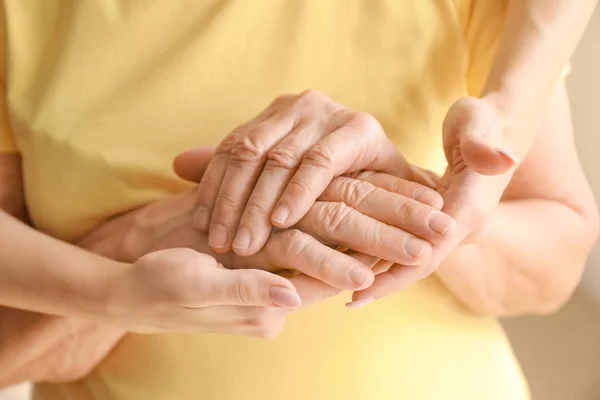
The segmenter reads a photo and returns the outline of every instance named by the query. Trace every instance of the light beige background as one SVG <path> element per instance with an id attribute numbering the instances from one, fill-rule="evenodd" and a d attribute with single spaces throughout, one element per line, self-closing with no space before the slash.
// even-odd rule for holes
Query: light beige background
<path id="1" fill-rule="evenodd" d="M 505 326 L 531 385 L 534 400 L 600 400 L 600 244 L 590 258 L 584 281 L 570 303 L 555 315 L 548 317 L 526 317 L 504 321 Z M 600 7 L 573 59 L 573 72 L 568 81 L 569 91 L 571 95 L 577 142 L 582 161 L 597 198 L 600 199 Z M 22 400 L 27 388 L 14 388 L 0 394 L 0 400 Z"/>

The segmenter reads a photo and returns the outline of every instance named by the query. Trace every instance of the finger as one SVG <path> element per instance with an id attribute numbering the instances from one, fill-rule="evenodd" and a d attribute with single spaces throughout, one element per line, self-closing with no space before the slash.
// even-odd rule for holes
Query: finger
<path id="1" fill-rule="evenodd" d="M 418 268 L 414 267 L 395 264 L 388 270 L 377 275 L 373 284 L 364 290 L 354 292 L 352 298 L 352 302 L 347 304 L 348 307 L 355 308 L 366 305 L 372 300 L 381 298 L 410 286 L 427 275 L 422 268 Z"/>
<path id="2" fill-rule="evenodd" d="M 353 258 L 368 268 L 373 269 L 373 267 L 377 265 L 380 260 L 378 257 L 377 257 L 362 253 L 351 250 L 346 250 L 348 251 L 344 251 L 345 254 Z"/>
<path id="3" fill-rule="evenodd" d="M 276 265 L 284 269 L 294 269 L 339 289 L 356 290 L 368 287 L 373 282 L 373 274 L 371 270 L 351 257 L 321 243 L 311 236 L 296 229 L 291 229 L 274 233 L 267 244 L 261 252 L 269 265 Z"/>
<path id="4" fill-rule="evenodd" d="M 276 306 L 290 308 L 295 308 L 301 306 L 301 300 L 293 285 L 286 279 L 275 274 L 260 270 L 231 270 L 222 268 L 208 268 L 203 271 L 198 291 L 202 296 L 202 301 L 200 305 L 196 304 L 192 305 L 193 308 L 220 305 L 255 306 Z"/>
<path id="5" fill-rule="evenodd" d="M 377 275 L 387 271 L 394 265 L 393 262 L 392 262 L 385 260 L 380 260 L 377 264 L 373 266 L 372 270 L 376 276 Z"/>
<path id="6" fill-rule="evenodd" d="M 435 244 L 444 240 L 446 236 L 454 230 L 455 222 L 451 217 L 427 205 L 398 193 L 405 193 L 412 196 L 421 194 L 427 197 L 432 191 L 416 184 L 388 175 L 391 181 L 396 181 L 397 194 L 375 186 L 368 182 L 346 177 L 335 178 L 319 199 L 329 202 L 342 202 L 363 214 L 373 219 L 398 228 L 410 234 L 421 238 Z"/>
<path id="7" fill-rule="evenodd" d="M 417 265 L 428 262 L 431 256 L 431 244 L 400 229 L 393 227 L 362 214 L 343 203 L 317 202 L 307 215 L 295 227 L 317 238 L 322 242 L 330 244 L 338 244 L 359 252 L 407 265 Z"/>
<path id="8" fill-rule="evenodd" d="M 176 174 L 183 179 L 195 183 L 199 183 L 207 168 L 215 152 L 215 148 L 211 146 L 204 146 L 181 153 L 174 159 L 173 168 Z"/>
<path id="9" fill-rule="evenodd" d="M 316 124 L 298 126 L 287 136 L 274 146 L 267 154 L 267 161 L 247 203 L 241 218 L 237 235 L 233 244 L 233 249 L 239 256 L 249 256 L 254 254 L 262 248 L 268 239 L 272 229 L 270 216 L 280 195 L 298 167 L 304 155 L 327 131 L 321 126 Z"/>
<path id="10" fill-rule="evenodd" d="M 293 130 L 296 122 L 294 117 L 286 116 L 281 118 L 274 117 L 257 125 L 237 141 L 231 150 L 226 171 L 220 186 L 210 223 L 209 244 L 215 252 L 226 252 L 230 250 L 243 211 L 265 163 L 268 151 L 278 142 Z"/>
<path id="11" fill-rule="evenodd" d="M 211 161 L 203 175 L 197 190 L 198 195 L 197 206 L 193 222 L 195 228 L 204 232 L 208 231 L 211 218 L 218 193 L 223 179 L 227 170 L 230 154 L 239 137 L 243 137 L 252 129 L 270 115 L 271 111 L 268 109 L 252 120 L 238 127 L 226 137 L 223 140 L 217 147 Z"/>
<path id="12" fill-rule="evenodd" d="M 468 167 L 481 174 L 490 176 L 503 174 L 513 167 L 517 165 L 517 158 L 509 151 L 505 149 L 492 147 L 475 136 L 469 136 L 463 138 L 461 142 L 461 153 Z"/>
<path id="13" fill-rule="evenodd" d="M 443 124 L 444 146 L 448 159 L 454 159 L 453 152 L 458 148 L 466 165 L 474 171 L 484 175 L 500 175 L 516 165 L 518 161 L 513 154 L 500 146 L 502 136 L 503 124 L 494 109 L 485 100 L 469 97 L 461 99 L 454 103 L 448 112 Z"/>
<path id="14" fill-rule="evenodd" d="M 286 228 L 293 225 L 303 217 L 329 184 L 333 177 L 363 169 L 372 169 L 384 171 L 399 171 L 410 167 L 384 134 L 380 126 L 374 118 L 365 114 L 351 113 L 347 120 L 330 134 L 316 144 L 304 157 L 299 168 L 290 181 L 280 198 L 271 218 L 272 223 L 277 227 Z"/>
<path id="15" fill-rule="evenodd" d="M 384 190 L 410 198 L 439 210 L 443 208 L 444 203 L 442 195 L 430 188 L 416 182 L 413 182 L 411 178 L 404 178 L 384 173 L 369 171 L 364 171 L 354 176 L 356 179 L 364 181 Z M 331 193 L 328 189 L 324 193 Z"/>
<path id="16" fill-rule="evenodd" d="M 302 300 L 302 307 L 307 307 L 335 296 L 341 293 L 344 290 L 329 285 L 324 282 L 304 274 L 301 274 L 290 279 L 296 288 Z"/>

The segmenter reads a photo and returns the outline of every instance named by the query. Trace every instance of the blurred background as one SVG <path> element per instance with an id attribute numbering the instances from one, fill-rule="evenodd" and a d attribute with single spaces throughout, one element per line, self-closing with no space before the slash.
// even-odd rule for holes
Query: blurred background
<path id="1" fill-rule="evenodd" d="M 590 259 L 582 283 L 570 302 L 559 313 L 546 317 L 522 317 L 503 321 L 532 389 L 533 400 L 600 400 L 600 245 L 597 245 Z M 572 61 L 573 70 L 568 80 L 568 86 L 571 98 L 577 145 L 583 166 L 592 185 L 596 198 L 600 201 L 600 8 L 599 7 Z M 27 386 L 20 386 L 0 393 L 0 400 L 22 400 L 27 398 Z"/>

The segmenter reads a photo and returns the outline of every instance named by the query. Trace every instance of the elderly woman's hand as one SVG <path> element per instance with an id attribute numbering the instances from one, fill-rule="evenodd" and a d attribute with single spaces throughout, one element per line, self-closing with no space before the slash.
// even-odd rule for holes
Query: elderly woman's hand
<path id="1" fill-rule="evenodd" d="M 426 186 L 384 173 L 363 171 L 352 177 L 344 176 L 335 178 L 304 217 L 291 229 L 273 233 L 264 248 L 254 256 L 246 257 L 231 256 L 228 265 L 237 268 L 253 268 L 272 264 L 271 259 L 279 259 L 275 255 L 290 247 L 299 247 L 293 242 L 303 241 L 306 233 L 325 244 L 350 249 L 349 253 L 364 264 L 374 268 L 375 272 L 384 271 L 394 262 L 409 265 L 419 270 L 427 269 L 431 264 L 431 243 L 442 243 L 454 236 L 455 220 L 439 210 L 443 205 L 442 195 Z M 175 161 L 175 171 L 183 178 L 196 183 L 202 178 L 203 164 L 213 155 L 210 148 L 200 148 L 181 154 Z M 317 259 L 322 259 L 333 268 L 340 268 L 338 260 L 340 253 L 320 244 L 312 248 Z M 202 235 L 191 235 L 186 231 L 187 240 L 201 240 Z M 433 184 L 430 178 L 424 175 L 418 179 Z M 414 232 L 415 236 L 406 232 Z M 282 238 L 290 242 L 282 242 Z"/>
<path id="2" fill-rule="evenodd" d="M 283 229 L 291 227 L 303 217 L 335 176 L 364 169 L 393 172 L 407 165 L 391 143 L 374 117 L 345 107 L 333 101 L 323 94 L 315 91 L 307 91 L 300 94 L 279 97 L 260 115 L 237 128 L 221 142 L 198 188 L 198 207 L 195 217 L 195 226 L 202 231 L 209 231 L 209 244 L 214 251 L 224 253 L 232 249 L 238 254 L 246 256 L 254 254 L 267 242 L 273 225 Z"/>

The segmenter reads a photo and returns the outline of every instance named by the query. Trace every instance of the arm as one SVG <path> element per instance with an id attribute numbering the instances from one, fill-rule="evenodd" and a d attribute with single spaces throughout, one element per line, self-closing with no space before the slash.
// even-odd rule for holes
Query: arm
<path id="1" fill-rule="evenodd" d="M 454 294 L 473 310 L 484 314 L 509 315 L 532 312 L 543 313 L 555 310 L 565 302 L 578 283 L 588 255 L 598 234 L 598 216 L 595 201 L 579 164 L 573 138 L 573 132 L 566 90 L 562 82 L 555 91 L 547 108 L 541 127 L 530 152 L 517 169 L 499 205 L 491 214 L 477 243 L 460 246 L 443 262 L 437 274 Z"/>
<path id="2" fill-rule="evenodd" d="M 497 108 L 505 123 L 502 144 L 519 158 L 524 157 L 535 139 L 535 133 L 539 128 L 538 124 L 544 112 L 554 88 L 577 45 L 597 4 L 597 0 L 510 0 L 507 13 L 505 25 L 498 50 L 481 98 L 489 100 Z"/>
<path id="3" fill-rule="evenodd" d="M 67 381 L 76 380 L 88 374 L 108 353 L 123 335 L 122 330 L 81 319 L 59 317 L 5 307 L 0 307 L 0 387 L 24 381 Z M 0 209 L 24 221 L 28 219 L 23 193 L 20 156 L 15 154 L 2 154 L 0 158 Z"/>

